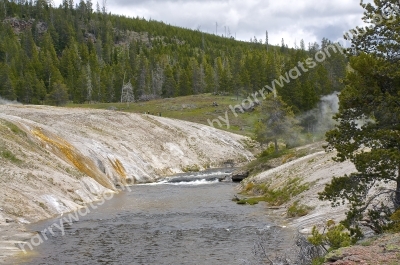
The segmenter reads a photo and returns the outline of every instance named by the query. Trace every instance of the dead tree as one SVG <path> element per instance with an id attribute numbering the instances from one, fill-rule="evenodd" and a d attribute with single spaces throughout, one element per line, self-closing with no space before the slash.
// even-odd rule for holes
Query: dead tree
<path id="1" fill-rule="evenodd" d="M 129 107 L 129 103 L 134 101 L 134 98 L 133 87 L 130 81 L 127 82 L 129 83 L 124 83 L 122 88 L 121 95 L 121 103 L 122 103 L 126 102 L 128 107 Z"/>

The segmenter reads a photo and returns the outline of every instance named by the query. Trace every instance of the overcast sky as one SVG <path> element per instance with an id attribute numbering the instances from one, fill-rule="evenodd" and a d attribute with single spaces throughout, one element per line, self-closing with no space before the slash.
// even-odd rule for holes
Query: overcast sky
<path id="1" fill-rule="evenodd" d="M 107 10 L 115 14 L 121 14 L 132 17 L 137 16 L 160 21 L 173 25 L 193 29 L 199 29 L 205 32 L 216 33 L 216 22 L 218 35 L 224 34 L 229 32 L 238 39 L 247 41 L 255 37 L 265 39 L 265 30 L 269 31 L 269 43 L 274 44 L 280 44 L 283 37 L 286 44 L 292 47 L 302 39 L 307 43 L 315 41 L 319 42 L 324 37 L 334 41 L 345 42 L 342 38 L 343 33 L 362 23 L 361 19 L 363 12 L 358 0 L 338 0 L 334 1 L 320 0 L 302 0 L 298 1 L 292 0 L 165 0 L 107 0 Z M 92 0 L 95 9 L 97 0 Z M 55 4 L 59 4 L 62 0 L 56 0 Z M 99 0 L 100 7 L 104 0 Z M 75 0 L 75 4 L 80 1 Z"/>

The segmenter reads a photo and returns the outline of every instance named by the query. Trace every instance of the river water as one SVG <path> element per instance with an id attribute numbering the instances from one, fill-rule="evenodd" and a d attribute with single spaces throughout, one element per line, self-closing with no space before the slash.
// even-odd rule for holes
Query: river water
<path id="1" fill-rule="evenodd" d="M 231 200 L 236 193 L 234 182 L 220 182 L 212 178 L 224 175 L 225 171 L 212 171 L 206 173 L 202 172 L 194 176 L 184 175 L 154 184 L 130 186 L 131 191 L 122 192 L 87 215 L 71 225 L 65 224 L 65 236 L 54 228 L 55 236 L 47 235 L 48 240 L 35 249 L 36 254 L 20 264 L 212 264 L 248 264 L 254 257 L 254 245 L 262 238 L 267 251 L 273 254 L 285 251 L 293 231 L 274 225 L 263 203 L 252 206 L 238 205 Z M 31 229 L 40 231 L 59 220 L 55 219 L 32 225 Z"/>

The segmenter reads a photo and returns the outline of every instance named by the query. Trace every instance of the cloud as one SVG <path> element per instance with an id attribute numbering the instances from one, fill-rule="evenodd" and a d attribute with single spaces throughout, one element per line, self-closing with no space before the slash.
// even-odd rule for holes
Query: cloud
<path id="1" fill-rule="evenodd" d="M 270 44 L 280 44 L 282 37 L 289 46 L 294 46 L 295 40 L 298 44 L 302 38 L 306 43 L 315 41 L 320 42 L 323 36 L 333 40 L 342 39 L 343 32 L 362 24 L 361 18 L 363 11 L 358 2 L 345 0 L 329 1 L 305 0 L 301 1 L 281 0 L 277 1 L 267 0 L 208 0 L 204 1 L 196 0 L 138 0 L 134 1 L 126 0 L 116 0 L 107 2 L 107 9 L 113 13 L 133 17 L 137 16 L 160 21 L 173 25 L 194 29 L 200 28 L 203 32 L 225 34 L 225 27 L 228 35 L 228 28 L 231 34 L 241 40 L 250 40 L 250 38 L 265 39 L 265 31 L 268 29 Z"/>

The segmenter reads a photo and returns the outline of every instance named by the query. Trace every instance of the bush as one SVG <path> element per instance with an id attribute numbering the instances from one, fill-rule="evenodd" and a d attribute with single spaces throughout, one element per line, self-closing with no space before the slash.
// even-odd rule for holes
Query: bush
<path id="1" fill-rule="evenodd" d="M 315 225 L 312 230 L 312 235 L 308 239 L 313 245 L 317 246 L 321 246 L 326 249 L 325 247 L 329 245 L 329 251 L 337 249 L 343 247 L 351 246 L 353 242 L 350 234 L 342 224 L 336 225 L 334 221 L 330 220 L 327 223 L 323 233 L 319 232 Z"/>
<path id="2" fill-rule="evenodd" d="M 397 211 L 393 213 L 393 214 L 390 218 L 390 219 L 393 223 L 390 230 L 391 231 L 395 233 L 396 233 L 400 232 L 400 210 L 397 210 Z"/>
<path id="3" fill-rule="evenodd" d="M 299 204 L 299 203 L 300 202 L 296 201 L 288 208 L 287 212 L 287 216 L 290 217 L 299 217 L 307 215 L 313 208 L 308 206 Z"/>
<path id="4" fill-rule="evenodd" d="M 319 257 L 317 258 L 316 258 L 312 260 L 312 264 L 310 265 L 321 265 L 325 262 L 325 258 L 323 257 Z"/>
<path id="5" fill-rule="evenodd" d="M 299 178 L 293 178 L 288 180 L 285 184 L 285 185 L 278 189 L 270 189 L 267 185 L 265 188 L 265 193 L 266 201 L 270 203 L 271 205 L 275 206 L 279 206 L 287 202 L 292 198 L 296 196 L 309 189 L 309 184 L 301 184 L 301 179 Z"/>
<path id="6" fill-rule="evenodd" d="M 247 183 L 244 189 L 245 194 L 246 193 L 249 192 L 254 188 L 255 184 L 252 182 L 248 182 L 250 183 Z"/>
<path id="7" fill-rule="evenodd" d="M 264 201 L 268 202 L 271 206 L 280 206 L 288 201 L 295 196 L 296 196 L 309 188 L 309 184 L 301 184 L 301 178 L 293 178 L 290 179 L 278 189 L 272 189 L 269 184 L 261 183 L 263 184 L 256 184 L 249 182 L 244 189 L 243 194 L 262 195 L 254 198 L 246 199 L 243 200 L 249 204 L 252 204 L 248 201 L 254 199 L 258 202 L 260 201 Z"/>
<path id="8" fill-rule="evenodd" d="M 267 149 L 266 149 L 258 155 L 260 156 L 258 157 L 268 157 L 274 154 L 275 154 L 275 149 L 273 145 L 269 145 Z"/>
<path id="9" fill-rule="evenodd" d="M 182 171 L 186 173 L 189 172 L 198 172 L 200 171 L 200 167 L 196 164 L 192 165 L 189 165 L 182 168 Z"/>

